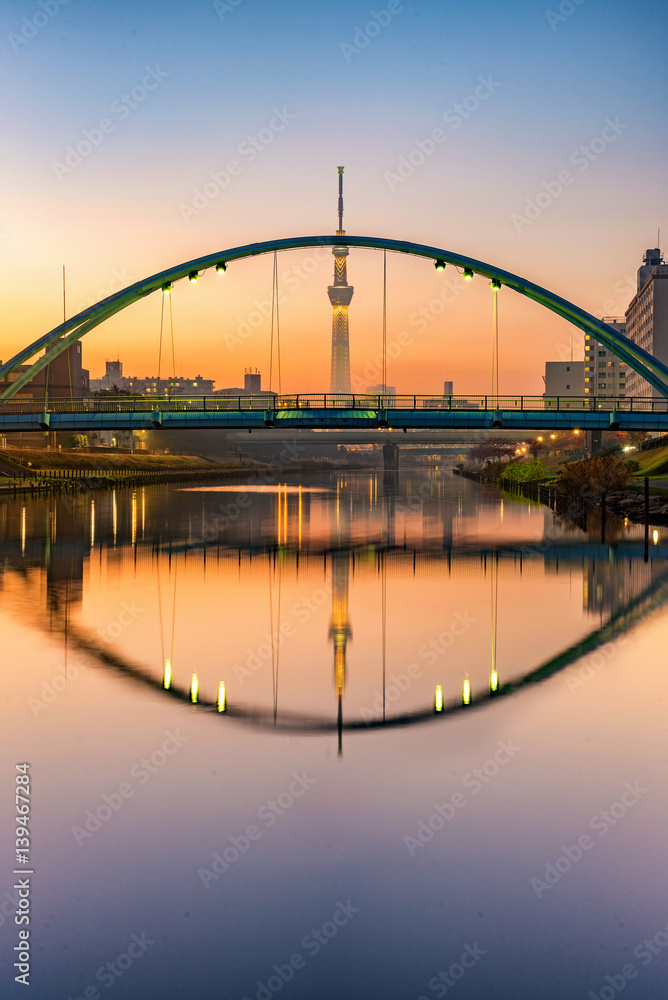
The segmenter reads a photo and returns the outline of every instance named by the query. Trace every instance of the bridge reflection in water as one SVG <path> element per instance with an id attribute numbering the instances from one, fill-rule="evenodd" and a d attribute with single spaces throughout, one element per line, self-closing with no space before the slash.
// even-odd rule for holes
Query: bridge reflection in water
<path id="1" fill-rule="evenodd" d="M 168 698 L 197 703 L 199 710 L 283 732 L 338 732 L 340 751 L 343 732 L 427 723 L 483 706 L 551 676 L 622 633 L 663 602 L 668 592 L 668 545 L 659 530 L 647 562 L 643 561 L 643 528 L 609 522 L 608 544 L 602 544 L 593 517 L 589 535 L 536 504 L 501 497 L 494 489 L 436 473 L 428 476 L 324 473 L 274 485 L 181 489 L 167 486 L 5 502 L 0 507 L 0 535 L 3 539 L 5 581 L 20 579 L 21 608 L 33 627 L 65 636 L 69 647 L 85 651 L 91 661 Z M 388 594 L 408 579 L 421 582 L 421 602 L 445 603 L 443 582 L 481 583 L 474 620 L 480 640 L 474 653 L 441 651 L 433 636 L 443 632 L 443 614 L 436 613 L 427 633 L 415 632 L 415 645 L 422 643 L 422 679 L 398 705 L 387 697 L 408 664 L 397 631 L 409 632 L 415 608 L 403 607 L 393 595 L 388 615 Z M 102 641 L 81 610 L 82 597 L 94 574 L 141 580 L 155 592 L 166 575 L 160 598 L 161 666 L 143 647 L 138 656 L 122 642 Z M 263 577 L 270 588 L 271 705 L 251 704 L 226 652 L 231 624 L 224 625 L 226 603 L 244 573 Z M 581 587 L 581 624 L 565 624 L 560 646 L 546 644 L 546 653 L 530 662 L 507 641 L 497 650 L 499 629 L 507 638 L 518 625 L 507 597 L 498 604 L 499 581 L 503 592 L 522 579 L 524 585 L 553 580 Z M 201 655 L 172 652 L 180 595 L 194 614 L 187 590 L 195 576 L 215 591 L 222 621 L 213 627 L 222 648 L 215 667 L 203 664 Z M 333 688 L 335 713 L 300 706 L 291 693 L 279 696 L 279 655 L 284 673 L 292 670 L 290 640 L 302 618 L 306 649 L 314 646 L 309 631 L 318 625 L 317 653 L 310 652 L 306 684 L 324 684 L 327 672 L 320 671 L 324 640 L 330 643 L 330 697 Z M 354 625 L 363 644 L 352 675 L 373 671 L 379 686 L 361 707 L 359 697 L 344 711 Z M 256 606 L 244 628 L 244 644 L 256 648 L 266 633 L 266 609 L 254 590 Z M 296 582 L 310 579 L 310 594 L 295 605 Z M 435 712 L 434 695 L 437 680 L 446 691 Z M 351 602 L 351 587 L 374 594 Z M 162 618 L 173 643 L 166 657 Z M 186 627 L 194 637 L 203 623 L 189 619 Z M 327 603 L 329 628 L 316 620 Z M 395 680 L 386 686 L 386 658 Z M 198 673 L 197 689 L 193 693 L 192 674 Z"/>

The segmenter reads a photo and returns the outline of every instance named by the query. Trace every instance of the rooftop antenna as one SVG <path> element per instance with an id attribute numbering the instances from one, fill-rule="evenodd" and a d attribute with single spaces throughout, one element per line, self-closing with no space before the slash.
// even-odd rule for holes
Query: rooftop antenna
<path id="1" fill-rule="evenodd" d="M 337 235 L 344 235 L 343 226 L 343 180 L 344 166 L 338 166 L 337 168 L 339 176 L 339 186 L 338 209 L 338 213 L 339 221 Z"/>

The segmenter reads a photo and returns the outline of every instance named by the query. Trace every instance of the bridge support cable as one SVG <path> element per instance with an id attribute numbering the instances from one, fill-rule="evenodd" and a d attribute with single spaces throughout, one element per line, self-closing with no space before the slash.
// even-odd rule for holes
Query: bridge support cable
<path id="1" fill-rule="evenodd" d="M 172 295 L 168 295 L 169 301 L 170 328 L 171 338 L 172 360 L 173 377 L 172 394 L 174 393 L 176 378 L 175 348 L 174 335 Z"/>
<path id="2" fill-rule="evenodd" d="M 163 292 L 161 299 L 161 314 L 160 323 L 159 346 L 158 357 L 157 380 L 157 385 L 158 393 L 159 395 L 161 370 L 161 362 L 163 338 L 164 322 L 164 311 L 165 299 L 168 293 Z"/>
<path id="3" fill-rule="evenodd" d="M 498 550 L 490 563 L 491 603 L 491 655 L 490 692 L 495 692 L 498 688 L 497 649 L 498 621 L 498 587 L 499 565 L 499 555 Z"/>
<path id="4" fill-rule="evenodd" d="M 281 636 L 281 606 L 282 584 L 282 561 L 279 557 L 278 570 L 278 582 L 276 628 L 274 628 L 273 589 L 272 567 L 269 565 L 269 595 L 270 629 L 271 662 L 272 668 L 272 699 L 274 719 L 274 724 L 276 724 L 278 713 L 278 694 Z M 286 492 L 285 502 L 287 506 L 287 493 Z M 274 570 L 276 562 L 274 558 Z"/>
<path id="5" fill-rule="evenodd" d="M 387 250 L 383 249 L 383 300 L 382 323 L 382 382 L 384 395 L 387 395 Z"/>
<path id="6" fill-rule="evenodd" d="M 271 320 L 270 357 L 269 380 L 269 389 L 272 390 L 273 372 L 274 342 L 274 330 L 276 330 L 277 356 L 278 386 L 278 394 L 282 393 L 281 369 L 280 330 L 278 273 L 277 254 L 274 250 L 273 261 L 272 294 Z"/>
<path id="7" fill-rule="evenodd" d="M 498 297 L 499 289 L 493 285 L 493 311 L 492 334 L 492 368 L 491 391 L 492 396 L 498 397 L 499 393 L 499 351 L 498 328 Z"/>
<path id="8" fill-rule="evenodd" d="M 381 575 L 381 626 L 382 636 L 381 640 L 382 662 L 383 703 L 383 721 L 385 721 L 386 713 L 386 653 L 387 623 L 387 552 L 381 555 L 382 562 Z"/>

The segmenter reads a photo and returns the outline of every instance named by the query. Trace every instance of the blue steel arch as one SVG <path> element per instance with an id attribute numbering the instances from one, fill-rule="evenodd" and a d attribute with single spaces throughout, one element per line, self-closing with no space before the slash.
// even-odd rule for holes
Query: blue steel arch
<path id="1" fill-rule="evenodd" d="M 10 399 L 31 379 L 63 351 L 104 321 L 163 286 L 187 277 L 191 272 L 205 270 L 222 261 L 227 262 L 278 251 L 326 246 L 341 246 L 386 250 L 425 258 L 469 269 L 525 296 L 550 310 L 588 334 L 601 345 L 612 351 L 664 396 L 668 398 L 668 367 L 611 327 L 571 302 L 530 281 L 489 264 L 463 255 L 426 245 L 380 237 L 362 237 L 327 235 L 276 239 L 233 248 L 200 257 L 148 277 L 104 299 L 61 324 L 22 350 L 0 368 L 1 380 L 44 348 L 45 353 L 0 395 L 0 405 Z"/>

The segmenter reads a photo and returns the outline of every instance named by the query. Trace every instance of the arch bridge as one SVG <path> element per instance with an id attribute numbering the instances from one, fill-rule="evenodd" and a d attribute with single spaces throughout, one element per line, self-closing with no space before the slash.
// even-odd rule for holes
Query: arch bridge
<path id="1" fill-rule="evenodd" d="M 183 428 L 235 428 L 278 427 L 294 429 L 310 427 L 367 427 L 484 429 L 498 426 L 513 430 L 550 429 L 668 429 L 668 367 L 612 327 L 562 297 L 526 279 L 482 261 L 436 247 L 387 238 L 325 235 L 276 239 L 232 248 L 184 262 L 133 284 L 73 316 L 33 342 L 0 367 L 0 381 L 6 384 L 0 395 L 0 431 L 47 429 L 57 430 Z M 659 393 L 659 399 L 608 399 L 511 395 L 466 396 L 404 396 L 330 395 L 169 397 L 156 399 L 52 399 L 46 404 L 14 397 L 60 354 L 106 320 L 154 292 L 170 293 L 175 282 L 197 276 L 211 267 L 222 273 L 233 261 L 287 250 L 339 246 L 382 250 L 430 259 L 439 271 L 449 264 L 460 270 L 464 281 L 478 275 L 490 280 L 493 290 L 508 288 L 540 304 L 583 331 L 633 369 Z M 43 354 L 16 376 L 16 372 L 43 350 Z"/>

